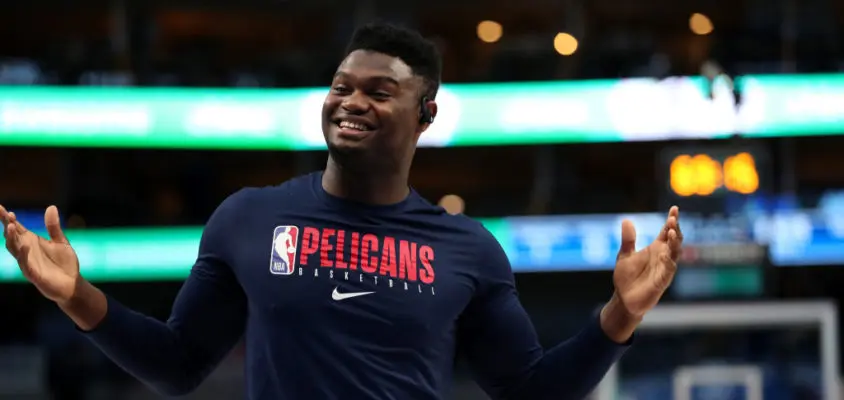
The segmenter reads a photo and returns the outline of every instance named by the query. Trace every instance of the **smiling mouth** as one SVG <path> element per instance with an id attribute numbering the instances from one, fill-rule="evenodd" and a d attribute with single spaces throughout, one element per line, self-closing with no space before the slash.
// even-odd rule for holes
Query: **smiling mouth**
<path id="1" fill-rule="evenodd" d="M 341 132 L 351 134 L 355 134 L 366 133 L 375 130 L 375 127 L 365 123 L 358 122 L 354 122 L 346 120 L 339 119 L 334 121 L 334 124 L 339 127 Z"/>

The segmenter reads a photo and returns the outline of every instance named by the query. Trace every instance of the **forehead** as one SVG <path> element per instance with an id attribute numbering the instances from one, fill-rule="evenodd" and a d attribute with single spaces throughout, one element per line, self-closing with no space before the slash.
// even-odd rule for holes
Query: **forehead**
<path id="1" fill-rule="evenodd" d="M 400 82 L 406 82 L 415 81 L 417 77 L 413 73 L 412 69 L 403 61 L 400 58 L 372 51 L 362 50 L 354 50 L 341 62 L 336 73 L 360 79 L 387 78 Z"/>

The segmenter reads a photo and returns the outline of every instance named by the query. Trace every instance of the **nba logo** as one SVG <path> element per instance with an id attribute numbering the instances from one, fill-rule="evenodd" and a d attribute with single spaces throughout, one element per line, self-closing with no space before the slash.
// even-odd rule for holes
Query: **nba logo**
<path id="1" fill-rule="evenodd" d="M 277 275 L 291 275 L 294 270 L 298 239 L 299 228 L 295 226 L 277 226 L 274 230 L 271 254 L 270 273 Z"/>

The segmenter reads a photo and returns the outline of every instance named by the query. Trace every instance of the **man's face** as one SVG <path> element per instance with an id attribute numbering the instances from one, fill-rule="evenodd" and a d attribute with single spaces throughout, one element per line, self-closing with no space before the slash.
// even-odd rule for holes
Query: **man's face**
<path id="1" fill-rule="evenodd" d="M 414 74 L 409 66 L 400 59 L 376 52 L 358 50 L 349 54 L 338 68 L 323 106 L 322 128 L 330 151 L 335 155 L 365 154 L 372 161 L 399 161 L 412 154 L 419 136 L 426 126 L 419 126 L 419 110 L 422 91 L 422 79 Z"/>

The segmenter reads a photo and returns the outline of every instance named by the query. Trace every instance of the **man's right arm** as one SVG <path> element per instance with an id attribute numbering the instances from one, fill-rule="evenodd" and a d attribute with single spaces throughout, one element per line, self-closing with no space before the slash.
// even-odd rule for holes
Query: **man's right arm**
<path id="1" fill-rule="evenodd" d="M 244 201 L 251 189 L 246 189 L 232 195 L 222 203 L 210 218 L 203 232 L 197 260 L 175 301 L 170 318 L 164 323 L 131 310 L 104 294 L 88 282 L 81 282 L 73 299 L 59 306 L 91 341 L 119 366 L 157 392 L 172 396 L 183 395 L 195 389 L 213 370 L 242 336 L 246 318 L 246 297 L 230 266 L 232 261 L 230 249 L 237 234 L 233 231 L 239 224 L 239 213 L 246 209 Z"/>

